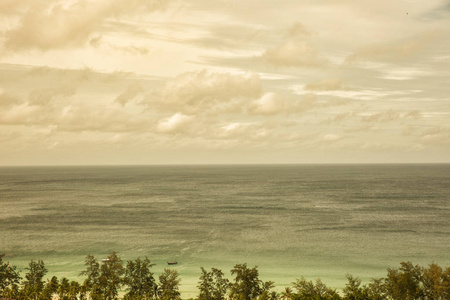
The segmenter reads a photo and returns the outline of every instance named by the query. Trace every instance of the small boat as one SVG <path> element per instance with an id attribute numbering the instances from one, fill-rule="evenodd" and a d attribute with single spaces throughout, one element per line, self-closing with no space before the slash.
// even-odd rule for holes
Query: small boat
<path id="1" fill-rule="evenodd" d="M 170 265 L 176 265 L 177 264 L 176 260 L 175 262 L 167 262 L 169 266 Z"/>
<path id="2" fill-rule="evenodd" d="M 108 258 L 100 260 L 103 262 L 107 262 L 111 260 Z"/>

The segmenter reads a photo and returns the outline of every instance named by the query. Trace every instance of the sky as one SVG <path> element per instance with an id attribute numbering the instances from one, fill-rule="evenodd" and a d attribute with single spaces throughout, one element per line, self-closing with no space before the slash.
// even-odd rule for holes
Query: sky
<path id="1" fill-rule="evenodd" d="M 285 163 L 450 163 L 450 1 L 436 0 L 243 0 L 0 0 L 0 165 L 236 164 Z"/>

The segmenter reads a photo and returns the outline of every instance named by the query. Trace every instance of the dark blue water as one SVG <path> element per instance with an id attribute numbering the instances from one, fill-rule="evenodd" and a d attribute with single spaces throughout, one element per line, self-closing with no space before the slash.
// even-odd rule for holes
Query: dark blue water
<path id="1" fill-rule="evenodd" d="M 263 280 L 273 280 L 279 286 L 287 286 L 297 278 L 303 276 L 308 279 L 320 278 L 331 287 L 341 288 L 346 284 L 345 274 L 350 273 L 367 281 L 371 278 L 385 276 L 387 267 L 397 267 L 400 261 L 409 261 L 424 265 L 433 261 L 446 266 L 450 265 L 450 165 L 270 165 L 248 166 L 180 166 L 104 167 L 26 167 L 0 168 L 0 252 L 8 255 L 4 258 L 23 269 L 31 259 L 43 259 L 50 271 L 49 275 L 64 276 L 82 281 L 78 274 L 83 268 L 84 257 L 89 253 L 101 259 L 114 250 L 125 260 L 148 256 L 156 265 L 153 270 L 157 276 L 167 265 L 167 261 L 177 260 L 179 264 L 175 268 L 181 273 L 182 296 L 194 296 L 201 267 L 218 267 L 228 274 L 234 264 L 247 262 L 251 266 L 258 265 Z"/>

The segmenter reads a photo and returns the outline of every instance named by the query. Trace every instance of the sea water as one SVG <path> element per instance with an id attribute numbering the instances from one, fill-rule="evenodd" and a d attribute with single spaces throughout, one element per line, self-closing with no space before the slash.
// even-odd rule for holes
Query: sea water
<path id="1" fill-rule="evenodd" d="M 450 266 L 450 165 L 264 165 L 65 167 L 0 167 L 0 253 L 6 253 L 4 259 L 22 270 L 23 276 L 30 259 L 42 259 L 49 270 L 48 276 L 64 277 L 82 282 L 84 278 L 77 275 L 84 269 L 84 257 L 90 253 L 100 260 L 115 250 L 124 261 L 147 257 L 156 265 L 151 269 L 157 278 L 166 267 L 175 269 L 180 273 L 182 297 L 187 298 L 196 296 L 200 268 L 219 268 L 231 279 L 230 270 L 237 264 L 246 263 L 250 267 L 258 266 L 261 280 L 274 281 L 279 291 L 301 277 L 311 280 L 319 278 L 331 288 L 344 288 L 347 274 L 358 276 L 365 282 L 385 276 L 387 268 L 397 268 L 402 260 L 425 266 L 433 261 L 443 266 Z M 178 261 L 176 266 L 167 266 L 168 261 Z"/>

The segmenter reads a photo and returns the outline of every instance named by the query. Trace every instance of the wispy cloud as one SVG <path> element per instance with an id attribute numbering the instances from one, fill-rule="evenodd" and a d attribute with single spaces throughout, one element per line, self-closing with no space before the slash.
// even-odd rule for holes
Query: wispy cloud
<path id="1" fill-rule="evenodd" d="M 163 0 L 124 0 L 94 1 L 84 0 L 72 1 L 52 0 L 48 1 L 44 0 L 38 0 L 34 1 L 16 1 L 8 4 L 8 10 L 16 14 L 19 18 L 17 26 L 7 31 L 5 35 L 6 36 L 5 47 L 14 51 L 30 49 L 39 49 L 44 51 L 55 48 L 84 45 L 90 39 L 95 37 L 91 35 L 99 30 L 105 20 L 138 13 L 149 12 L 164 8 L 168 1 Z"/>
<path id="2" fill-rule="evenodd" d="M 280 45 L 268 49 L 263 53 L 262 58 L 272 64 L 280 66 L 293 67 L 318 67 L 324 65 L 327 61 L 320 54 L 318 50 L 312 45 L 309 39 L 310 33 L 301 23 L 296 23 L 289 29 L 289 38 Z"/>
<path id="3" fill-rule="evenodd" d="M 434 30 L 400 40 L 384 43 L 375 43 L 361 48 L 357 50 L 347 58 L 346 62 L 349 63 L 364 61 L 394 61 L 410 59 L 425 49 L 434 40 L 439 37 L 439 31 Z"/>

